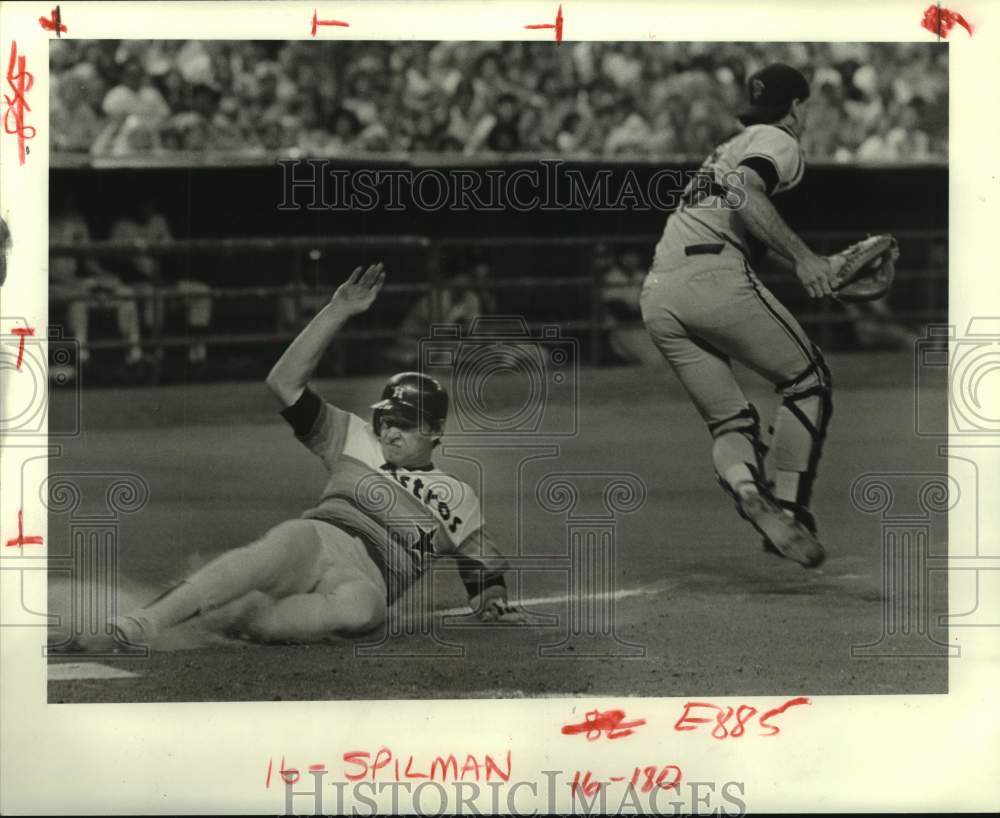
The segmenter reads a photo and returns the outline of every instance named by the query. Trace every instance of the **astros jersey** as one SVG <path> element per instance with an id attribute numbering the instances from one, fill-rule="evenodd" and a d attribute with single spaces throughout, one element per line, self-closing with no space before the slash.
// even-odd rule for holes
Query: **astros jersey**
<path id="1" fill-rule="evenodd" d="M 360 538 L 385 578 L 390 602 L 426 570 L 429 560 L 440 555 L 456 556 L 464 580 L 470 573 L 503 571 L 506 561 L 485 534 L 479 500 L 470 485 L 431 466 L 411 469 L 386 464 L 372 426 L 357 416 L 324 402 L 308 389 L 294 408 L 305 402 L 311 403 L 312 423 L 293 422 L 297 438 L 322 460 L 330 475 L 318 505 L 304 513 L 302 517 L 327 521 Z"/>
<path id="2" fill-rule="evenodd" d="M 739 197 L 732 193 L 727 197 L 727 186 L 742 168 L 752 168 L 764 181 L 767 194 L 773 196 L 793 188 L 801 181 L 804 171 L 804 159 L 799 141 L 792 131 L 781 126 L 757 123 L 748 127 L 719 146 L 704 163 L 685 189 L 681 205 L 669 218 L 656 251 L 658 257 L 683 251 L 686 246 L 722 243 L 725 254 L 738 253 L 751 262 L 762 246 L 747 230 L 738 212 Z"/>

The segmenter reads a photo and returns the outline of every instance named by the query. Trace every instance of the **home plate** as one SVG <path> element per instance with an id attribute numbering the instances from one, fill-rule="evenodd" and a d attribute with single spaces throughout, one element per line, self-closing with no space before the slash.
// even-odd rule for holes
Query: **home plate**
<path id="1" fill-rule="evenodd" d="M 50 681 L 64 681 L 90 679 L 136 678 L 137 674 L 94 662 L 69 662 L 67 663 L 52 663 L 48 669 L 48 677 Z"/>

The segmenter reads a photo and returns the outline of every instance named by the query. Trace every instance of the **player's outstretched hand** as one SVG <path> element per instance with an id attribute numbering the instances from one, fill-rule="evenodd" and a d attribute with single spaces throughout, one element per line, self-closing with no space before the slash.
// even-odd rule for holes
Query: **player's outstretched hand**
<path id="1" fill-rule="evenodd" d="M 470 600 L 470 604 L 476 617 L 484 623 L 497 624 L 524 625 L 529 623 L 524 613 L 509 603 L 502 588 L 492 588 L 487 590 L 482 594 Z"/>
<path id="2" fill-rule="evenodd" d="M 385 281 L 386 275 L 382 262 L 370 266 L 363 272 L 360 266 L 355 269 L 347 280 L 338 287 L 331 300 L 331 304 L 345 310 L 350 316 L 365 312 L 375 300 Z"/>
<path id="3" fill-rule="evenodd" d="M 834 273 L 833 262 L 829 257 L 824 257 L 813 254 L 797 260 L 795 270 L 798 277 L 806 290 L 812 298 L 819 298 L 832 295 L 833 291 L 831 281 Z"/>

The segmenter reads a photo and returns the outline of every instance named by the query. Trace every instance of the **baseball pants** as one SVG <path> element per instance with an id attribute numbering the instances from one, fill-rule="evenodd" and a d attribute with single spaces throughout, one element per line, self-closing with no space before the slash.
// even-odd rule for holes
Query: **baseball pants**
<path id="1" fill-rule="evenodd" d="M 318 520 L 299 519 L 283 522 L 249 545 L 229 551 L 199 569 L 180 586 L 138 613 L 152 622 L 158 631 L 199 613 L 225 622 L 225 609 L 251 611 L 240 627 L 249 637 L 261 641 L 315 641 L 334 635 L 352 635 L 369 631 L 384 622 L 386 611 L 386 587 L 383 577 L 359 539 L 330 524 Z"/>
<path id="2" fill-rule="evenodd" d="M 734 466 L 753 463 L 762 471 L 757 417 L 734 376 L 730 360 L 741 362 L 774 384 L 783 399 L 775 419 L 772 452 L 778 498 L 808 506 L 822 443 L 831 411 L 829 373 L 821 355 L 794 318 L 762 283 L 741 256 L 720 253 L 688 255 L 682 253 L 649 271 L 640 299 L 643 318 L 651 338 L 691 398 L 714 438 L 713 457 L 718 475 L 733 488 Z"/>

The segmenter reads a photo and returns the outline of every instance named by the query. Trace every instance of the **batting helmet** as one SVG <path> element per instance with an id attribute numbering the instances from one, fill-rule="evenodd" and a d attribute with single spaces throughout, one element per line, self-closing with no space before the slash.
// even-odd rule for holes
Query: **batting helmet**
<path id="1" fill-rule="evenodd" d="M 373 413 L 372 425 L 377 436 L 380 432 L 380 424 L 384 417 L 391 416 L 396 420 L 416 426 L 422 421 L 426 421 L 435 431 L 442 431 L 447 417 L 449 402 L 448 394 L 438 381 L 431 377 L 418 372 L 405 372 L 394 375 L 384 387 L 380 401 L 372 405 Z"/>

